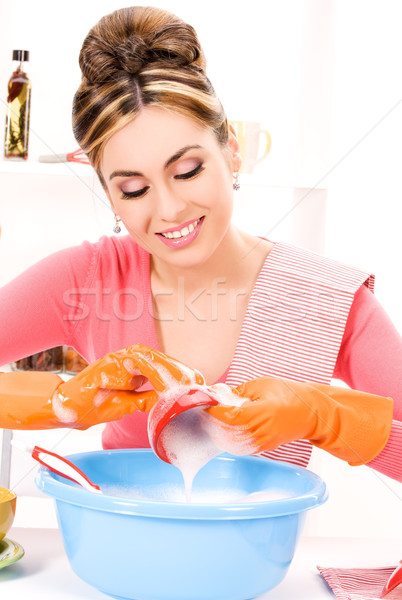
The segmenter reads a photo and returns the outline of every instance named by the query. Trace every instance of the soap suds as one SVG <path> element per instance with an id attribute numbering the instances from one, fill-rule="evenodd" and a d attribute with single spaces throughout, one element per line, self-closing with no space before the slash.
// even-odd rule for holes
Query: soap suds
<path id="1" fill-rule="evenodd" d="M 112 390 L 103 389 L 99 389 L 101 390 L 97 391 L 94 397 L 93 402 L 94 406 L 97 407 L 101 406 L 106 399 L 112 394 Z"/>
<path id="2" fill-rule="evenodd" d="M 211 459 L 222 452 L 215 444 L 203 426 L 203 419 L 200 418 L 203 408 L 193 408 L 177 416 L 167 424 L 160 435 L 159 442 L 165 450 L 169 462 L 178 468 L 181 472 L 183 477 L 185 488 L 187 501 L 191 502 L 191 492 L 193 480 L 198 471 Z"/>
<path id="3" fill-rule="evenodd" d="M 65 407 L 64 402 L 65 404 L 66 399 L 61 393 L 55 392 L 52 398 L 52 404 L 53 410 L 56 416 L 60 422 L 68 424 L 74 424 L 78 421 L 78 417 L 77 413 L 73 409 Z"/>
<path id="4" fill-rule="evenodd" d="M 191 503 L 196 504 L 226 504 L 263 502 L 283 499 L 291 496 L 291 494 L 285 490 L 276 489 L 274 490 L 260 490 L 249 494 L 245 489 L 228 487 L 220 489 L 213 488 L 193 489 L 191 499 Z M 102 484 L 102 493 L 105 495 L 135 500 L 156 502 L 179 503 L 187 504 L 186 494 L 183 486 L 170 484 L 159 484 L 135 486 L 126 486 L 114 484 Z"/>

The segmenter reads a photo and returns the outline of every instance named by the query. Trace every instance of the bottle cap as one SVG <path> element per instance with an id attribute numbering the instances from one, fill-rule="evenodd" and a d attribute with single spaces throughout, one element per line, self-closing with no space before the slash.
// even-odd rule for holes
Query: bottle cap
<path id="1" fill-rule="evenodd" d="M 29 61 L 29 51 L 27 50 L 13 50 L 12 60 L 23 62 L 21 61 Z"/>

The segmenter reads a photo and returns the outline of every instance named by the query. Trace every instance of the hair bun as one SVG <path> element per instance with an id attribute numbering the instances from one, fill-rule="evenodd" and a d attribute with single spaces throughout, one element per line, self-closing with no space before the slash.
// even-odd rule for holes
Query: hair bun
<path id="1" fill-rule="evenodd" d="M 198 61 L 201 50 L 194 32 L 188 32 L 189 26 L 175 23 L 164 27 L 162 32 L 155 32 L 142 38 L 133 34 L 115 48 L 115 58 L 121 69 L 132 75 L 138 74 L 141 70 L 151 67 L 165 68 L 190 66 Z"/>
<path id="2" fill-rule="evenodd" d="M 190 66 L 194 64 L 202 68 L 205 68 L 205 62 L 200 44 L 195 31 L 191 26 L 182 22 L 176 22 L 165 26 L 160 32 L 156 32 L 152 41 L 151 46 L 154 55 L 168 63 L 178 66 Z"/>
<path id="3" fill-rule="evenodd" d="M 79 57 L 79 63 L 83 76 L 90 84 L 94 84 L 109 80 L 113 77 L 119 67 L 114 51 L 113 46 L 105 40 L 99 38 L 90 32 L 84 41 Z"/>
<path id="4" fill-rule="evenodd" d="M 117 11 L 108 17 L 108 21 L 104 18 L 90 31 L 85 40 L 80 55 L 80 67 L 85 78 L 92 83 L 99 83 L 116 77 L 118 71 L 123 71 L 132 75 L 136 75 L 143 69 L 155 67 L 160 68 L 183 67 L 194 65 L 200 68 L 205 69 L 205 61 L 197 35 L 193 27 L 185 23 L 173 15 L 164 11 L 159 11 L 159 21 L 151 20 L 150 15 L 155 9 L 144 7 L 134 7 Z M 105 24 L 114 17 L 117 25 L 112 29 Z"/>
<path id="5" fill-rule="evenodd" d="M 127 72 L 128 73 L 134 75 L 138 73 L 149 60 L 150 56 L 149 47 L 143 39 L 137 36 L 133 35 L 130 37 L 115 48 L 114 53 L 116 61 L 116 67 Z"/>

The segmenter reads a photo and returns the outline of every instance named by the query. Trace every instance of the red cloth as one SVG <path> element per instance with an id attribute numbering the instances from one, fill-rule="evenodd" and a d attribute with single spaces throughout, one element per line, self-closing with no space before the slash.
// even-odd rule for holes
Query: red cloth
<path id="1" fill-rule="evenodd" d="M 396 567 L 388 567 L 373 569 L 354 569 L 328 568 L 317 566 L 317 568 L 339 600 L 377 600 L 381 597 L 381 593 L 390 576 Z M 384 597 L 388 600 L 402 600 L 402 587 L 398 586 Z"/>

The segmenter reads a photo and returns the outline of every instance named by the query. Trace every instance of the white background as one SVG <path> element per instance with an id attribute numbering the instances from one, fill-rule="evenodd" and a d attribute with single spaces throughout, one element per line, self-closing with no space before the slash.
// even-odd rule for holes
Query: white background
<path id="1" fill-rule="evenodd" d="M 244 177 L 233 218 L 252 233 L 302 244 L 375 273 L 377 295 L 398 328 L 402 330 L 400 261 L 401 253 L 400 221 L 402 156 L 402 3 L 398 0 L 267 0 L 190 2 L 182 0 L 171 0 L 152 3 L 172 11 L 195 26 L 208 59 L 209 75 L 231 119 L 259 121 L 272 135 L 272 150 L 267 160 L 256 168 L 254 177 Z M 112 0 L 69 0 L 68 4 L 59 0 L 16 0 L 0 3 L 0 123 L 4 118 L 6 86 L 11 70 L 11 54 L 14 47 L 31 50 L 29 70 L 33 86 L 30 156 L 30 165 L 14 166 L 9 174 L 3 161 L 0 194 L 0 284 L 5 282 L 30 263 L 52 250 L 111 232 L 113 220 L 95 181 L 83 171 L 36 169 L 37 155 L 75 150 L 70 121 L 72 96 L 79 82 L 78 52 L 85 33 L 103 14 L 132 3 Z M 312 515 L 308 525 L 313 535 L 402 536 L 402 486 L 363 467 L 354 469 L 320 452 L 310 466 L 322 474 L 330 488 L 331 500 Z M 94 447 L 98 442 L 97 432 L 82 434 L 69 434 L 57 450 Z M 34 494 L 24 477 L 27 463 L 15 458 L 13 471 L 19 494 Z M 301 202 L 294 208 L 294 188 L 307 188 L 305 193 L 296 192 Z M 42 443 L 55 444 L 57 435 L 50 434 Z"/>

